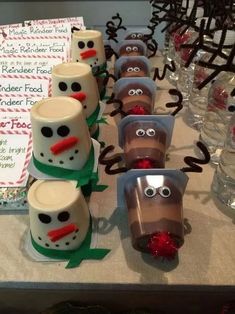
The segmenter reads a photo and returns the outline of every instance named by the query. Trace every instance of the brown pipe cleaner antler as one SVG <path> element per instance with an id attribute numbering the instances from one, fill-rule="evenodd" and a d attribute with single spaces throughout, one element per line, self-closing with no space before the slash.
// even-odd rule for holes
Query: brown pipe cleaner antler
<path id="1" fill-rule="evenodd" d="M 166 107 L 169 108 L 178 107 L 170 114 L 173 116 L 175 116 L 178 112 L 182 110 L 183 106 L 182 101 L 183 101 L 183 97 L 180 91 L 176 89 L 170 89 L 169 92 L 169 94 L 173 96 L 177 96 L 178 98 L 179 99 L 175 102 L 170 102 L 166 104 Z"/>
<path id="2" fill-rule="evenodd" d="M 103 165 L 105 165 L 105 172 L 110 175 L 116 174 L 120 173 L 125 172 L 128 170 L 126 167 L 122 167 L 114 169 L 111 169 L 115 163 L 116 164 L 123 160 L 122 159 L 121 154 L 117 154 L 117 155 L 106 159 L 107 154 L 113 151 L 115 147 L 113 145 L 109 145 L 103 150 L 99 157 L 99 163 Z"/>
<path id="3" fill-rule="evenodd" d="M 160 75 L 159 70 L 159 68 L 155 68 L 154 73 L 153 79 L 155 82 L 156 78 L 159 80 L 163 80 L 165 78 L 167 71 L 168 70 L 172 72 L 175 72 L 176 70 L 175 62 L 173 60 L 169 62 L 171 63 L 169 64 L 165 64 L 162 72 L 162 75 Z"/>
<path id="4" fill-rule="evenodd" d="M 207 164 L 210 162 L 210 155 L 207 149 L 207 148 L 202 142 L 198 141 L 196 144 L 199 149 L 200 149 L 204 156 L 204 159 L 200 159 L 195 157 L 190 156 L 186 156 L 184 159 L 184 162 L 190 167 L 184 167 L 180 169 L 181 171 L 186 172 L 196 172 L 200 173 L 203 171 L 201 167 L 198 164 L 202 165 Z"/>
<path id="5" fill-rule="evenodd" d="M 118 30 L 122 29 L 125 30 L 126 30 L 126 27 L 124 26 L 122 26 L 122 19 L 119 14 L 118 12 L 115 16 L 113 16 L 111 21 L 109 21 L 106 23 L 106 27 L 107 27 L 106 31 L 105 31 L 108 36 L 108 40 L 112 40 L 116 42 L 116 43 L 118 42 L 117 39 L 116 40 Z M 119 20 L 119 21 L 118 25 L 115 25 L 115 24 L 112 20 Z"/>

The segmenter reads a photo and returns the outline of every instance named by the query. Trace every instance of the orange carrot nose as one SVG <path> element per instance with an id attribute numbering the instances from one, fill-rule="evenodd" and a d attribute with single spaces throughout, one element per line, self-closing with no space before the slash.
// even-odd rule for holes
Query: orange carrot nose
<path id="1" fill-rule="evenodd" d="M 55 155 L 57 155 L 63 152 L 64 151 L 69 149 L 73 147 L 79 142 L 79 138 L 72 136 L 70 137 L 69 137 L 60 141 L 59 141 L 50 147 L 51 152 Z"/>
<path id="2" fill-rule="evenodd" d="M 83 101 L 85 100 L 87 96 L 86 97 L 86 93 L 82 92 L 76 92 L 78 93 L 74 93 L 69 96 L 71 97 L 82 102 Z"/>
<path id="3" fill-rule="evenodd" d="M 70 224 L 61 228 L 56 229 L 49 231 L 47 235 L 49 236 L 52 242 L 55 242 L 68 235 L 77 230 L 78 230 L 78 227 L 74 224 Z"/>
<path id="4" fill-rule="evenodd" d="M 85 51 L 81 53 L 80 54 L 81 58 L 83 59 L 87 59 L 93 57 L 95 57 L 97 53 L 98 52 L 94 49 L 90 49 Z"/>

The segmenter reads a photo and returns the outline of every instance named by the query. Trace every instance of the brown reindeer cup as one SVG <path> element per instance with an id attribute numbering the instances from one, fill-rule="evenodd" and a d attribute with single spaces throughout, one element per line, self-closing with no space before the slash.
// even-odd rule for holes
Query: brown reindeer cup
<path id="1" fill-rule="evenodd" d="M 174 117 L 169 115 L 157 116 L 152 115 L 148 116 L 133 116 L 124 117 L 119 125 L 119 142 L 124 152 L 124 158 L 126 166 L 129 169 L 165 168 L 166 151 L 170 145 L 174 123 Z"/>
<path id="2" fill-rule="evenodd" d="M 187 184 L 188 178 L 184 173 L 179 170 L 159 169 L 150 169 L 146 170 L 131 170 L 118 179 L 118 206 L 126 206 L 128 213 L 128 220 L 130 229 L 132 245 L 136 250 L 146 253 L 151 253 L 156 256 L 170 259 L 174 257 L 177 251 L 184 243 L 183 203 L 183 196 Z M 122 196 L 124 200 L 120 200 Z"/>
<path id="3" fill-rule="evenodd" d="M 149 61 L 146 57 L 142 56 L 138 56 L 136 57 L 122 57 L 117 60 L 115 64 L 115 75 L 117 78 L 132 77 L 149 77 L 150 75 L 150 65 Z"/>
<path id="4" fill-rule="evenodd" d="M 128 218 L 131 236 L 132 244 L 135 249 L 142 252 L 151 254 L 156 257 L 170 259 L 174 258 L 179 248 L 183 245 L 184 241 L 183 201 L 183 197 L 187 183 L 188 177 L 184 172 L 202 172 L 202 168 L 197 164 L 207 164 L 210 160 L 210 156 L 205 146 L 200 142 L 196 143 L 205 157 L 203 159 L 187 156 L 183 159 L 189 167 L 184 167 L 179 170 L 175 169 L 153 169 L 137 170 L 133 169 L 128 171 L 117 179 L 117 202 L 119 208 L 126 208 L 128 212 Z"/>
<path id="5" fill-rule="evenodd" d="M 149 78 L 123 78 L 119 80 L 115 83 L 114 90 L 117 99 L 119 99 L 122 103 L 122 110 L 126 115 L 133 114 L 144 115 L 148 115 L 153 113 L 155 100 L 156 91 L 156 87 L 153 81 Z"/>
<path id="6" fill-rule="evenodd" d="M 145 44 L 140 40 L 123 40 L 119 45 L 118 49 L 118 53 L 117 53 L 119 57 L 124 56 L 146 56 L 147 50 L 147 48 Z"/>

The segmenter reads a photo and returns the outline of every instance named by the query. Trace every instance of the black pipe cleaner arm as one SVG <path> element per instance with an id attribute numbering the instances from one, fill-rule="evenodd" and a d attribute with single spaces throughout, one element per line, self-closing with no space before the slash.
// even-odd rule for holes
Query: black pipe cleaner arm
<path id="1" fill-rule="evenodd" d="M 183 98 L 182 94 L 179 90 L 175 89 L 170 89 L 169 92 L 169 94 L 173 96 L 177 96 L 178 98 L 179 99 L 175 102 L 170 102 L 166 104 L 167 109 L 168 108 L 172 108 L 176 107 L 176 109 L 170 114 L 173 116 L 175 116 L 178 112 L 182 110 L 183 106 L 182 101 L 183 103 Z"/>
<path id="2" fill-rule="evenodd" d="M 203 154 L 205 158 L 201 159 L 194 157 L 190 156 L 186 156 L 184 159 L 184 162 L 190 167 L 184 167 L 180 169 L 181 171 L 186 172 L 196 172 L 200 173 L 203 171 L 202 167 L 199 166 L 199 164 L 202 165 L 208 164 L 210 161 L 210 155 L 207 149 L 207 148 L 202 142 L 198 141 L 196 144 L 197 146 Z"/>
<path id="3" fill-rule="evenodd" d="M 165 78 L 167 71 L 167 70 L 171 72 L 175 72 L 176 70 L 175 62 L 173 60 L 169 62 L 171 63 L 169 64 L 164 64 L 164 66 L 161 76 L 160 73 L 159 68 L 155 68 L 154 73 L 153 80 L 155 81 L 156 79 L 161 80 L 163 80 Z"/>
<path id="4" fill-rule="evenodd" d="M 112 175 L 120 173 L 125 172 L 128 170 L 126 167 L 121 167 L 114 169 L 112 169 L 112 167 L 122 161 L 122 159 L 121 154 L 117 154 L 113 156 L 111 156 L 107 158 L 107 155 L 114 150 L 115 147 L 113 145 L 109 145 L 102 151 L 99 157 L 99 163 L 103 165 L 105 165 L 105 171 L 107 174 Z"/>

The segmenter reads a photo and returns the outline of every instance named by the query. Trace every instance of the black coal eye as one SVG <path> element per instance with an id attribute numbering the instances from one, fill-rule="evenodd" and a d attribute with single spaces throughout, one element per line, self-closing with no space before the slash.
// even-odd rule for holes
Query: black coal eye
<path id="1" fill-rule="evenodd" d="M 228 111 L 231 112 L 235 112 L 235 105 L 232 105 L 228 106 Z"/>
<path id="2" fill-rule="evenodd" d="M 42 127 L 41 130 L 42 135 L 46 137 L 52 137 L 53 136 L 53 132 L 51 128 L 49 127 Z"/>
<path id="3" fill-rule="evenodd" d="M 78 47 L 81 49 L 83 49 L 85 47 L 85 43 L 83 41 L 79 41 L 78 43 Z"/>
<path id="4" fill-rule="evenodd" d="M 66 126 L 62 125 L 64 126 L 60 126 L 57 130 L 57 134 L 62 137 L 64 137 L 68 135 L 70 131 L 70 129 Z"/>
<path id="5" fill-rule="evenodd" d="M 171 191 L 170 188 L 169 188 L 166 186 L 161 186 L 163 187 L 159 188 L 159 193 L 162 197 L 167 198 L 171 195 Z"/>
<path id="6" fill-rule="evenodd" d="M 67 84 L 64 82 L 60 82 L 59 85 L 58 84 L 60 90 L 62 91 L 66 91 L 67 89 Z"/>
<path id="7" fill-rule="evenodd" d="M 81 90 L 81 85 L 79 83 L 75 82 L 71 84 L 71 87 L 72 91 L 77 92 Z"/>
<path id="8" fill-rule="evenodd" d="M 88 41 L 87 44 L 88 49 L 89 48 L 93 48 L 94 46 L 94 42 L 92 41 Z"/>
<path id="9" fill-rule="evenodd" d="M 51 221 L 51 217 L 49 215 L 43 214 L 38 214 L 38 217 L 41 222 L 45 224 L 49 224 Z"/>
<path id="10" fill-rule="evenodd" d="M 146 187 L 144 190 L 144 194 L 148 197 L 150 198 L 155 196 L 156 194 L 156 189 L 154 187 L 150 186 Z"/>
<path id="11" fill-rule="evenodd" d="M 65 212 L 60 212 L 62 213 L 58 214 L 58 220 L 62 222 L 64 222 L 68 220 L 70 216 L 70 215 L 67 211 L 63 211 Z"/>

